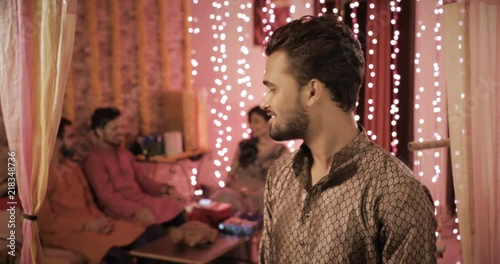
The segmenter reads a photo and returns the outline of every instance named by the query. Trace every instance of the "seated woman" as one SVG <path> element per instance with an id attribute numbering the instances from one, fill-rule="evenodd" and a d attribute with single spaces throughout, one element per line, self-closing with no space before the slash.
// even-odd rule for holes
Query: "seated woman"
<path id="1" fill-rule="evenodd" d="M 283 145 L 275 142 L 270 138 L 268 120 L 269 122 L 270 116 L 258 106 L 251 109 L 248 113 L 248 120 L 252 133 L 250 139 L 241 141 L 234 157 L 230 172 L 227 179 L 225 188 L 212 195 L 211 200 L 230 203 L 235 211 L 246 212 L 255 212 L 262 213 L 263 209 L 263 197 L 265 182 L 268 170 L 272 163 L 280 156 L 288 152 L 287 148 Z"/>

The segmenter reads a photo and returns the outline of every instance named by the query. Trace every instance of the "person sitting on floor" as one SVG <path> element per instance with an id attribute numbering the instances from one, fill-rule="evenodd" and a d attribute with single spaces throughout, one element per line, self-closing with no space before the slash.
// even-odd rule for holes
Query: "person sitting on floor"
<path id="1" fill-rule="evenodd" d="M 130 263 L 131 259 L 126 251 L 141 246 L 154 240 L 160 238 L 158 230 L 164 230 L 161 226 L 152 226 L 147 229 L 139 225 L 109 218 L 99 210 L 95 203 L 84 174 L 79 165 L 70 159 L 74 152 L 75 138 L 74 128 L 68 119 L 62 118 L 58 129 L 54 152 L 50 164 L 46 196 L 39 215 L 39 223 L 41 239 L 44 245 L 73 250 L 81 253 L 86 256 L 88 263 L 100 263 L 102 259 L 108 263 Z M 140 260 L 139 263 L 159 263 L 151 260 Z"/>
<path id="2" fill-rule="evenodd" d="M 246 212 L 255 212 L 262 213 L 263 209 L 263 198 L 265 182 L 268 170 L 272 163 L 283 154 L 288 153 L 287 148 L 282 144 L 277 143 L 272 140 L 269 135 L 269 124 L 270 116 L 258 106 L 251 109 L 248 113 L 248 120 L 252 133 L 250 139 L 241 141 L 234 157 L 231 168 L 225 188 L 213 194 L 210 198 L 215 201 L 230 203 L 235 211 Z"/>
<path id="3" fill-rule="evenodd" d="M 115 108 L 97 108 L 91 118 L 91 127 L 99 138 L 99 142 L 85 160 L 83 166 L 89 181 L 96 195 L 98 203 L 106 214 L 119 219 L 130 221 L 146 226 L 153 224 L 162 224 L 165 228 L 180 225 L 185 222 L 184 215 L 184 203 L 181 197 L 171 185 L 161 184 L 151 179 L 128 150 L 122 146 L 124 135 L 121 128 L 120 111 Z"/>

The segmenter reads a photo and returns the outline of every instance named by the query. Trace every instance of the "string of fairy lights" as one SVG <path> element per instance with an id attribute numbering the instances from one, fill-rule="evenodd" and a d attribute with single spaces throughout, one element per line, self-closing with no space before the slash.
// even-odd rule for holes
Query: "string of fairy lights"
<path id="1" fill-rule="evenodd" d="M 391 121 L 391 132 L 390 136 L 391 140 L 391 153 L 397 156 L 397 149 L 399 142 L 397 135 L 397 122 L 400 118 L 399 111 L 399 102 L 398 95 L 401 76 L 397 72 L 397 55 L 399 52 L 398 41 L 400 33 L 397 26 L 398 15 L 401 10 L 399 4 L 400 0 L 390 2 L 392 35 L 391 43 L 391 62 L 390 67 L 392 82 L 392 100 L 390 109 Z M 366 88 L 365 94 L 367 105 L 367 120 L 366 118 L 367 135 L 373 140 L 377 140 L 377 135 L 370 129 L 370 125 L 374 123 L 374 114 L 376 110 L 376 103 L 374 97 L 377 87 L 375 88 L 376 72 L 381 69 L 376 69 L 375 64 L 375 55 L 378 42 L 377 36 L 371 27 L 367 27 L 367 36 L 366 51 L 367 61 Z M 352 29 L 356 37 L 358 37 L 360 26 L 358 22 L 357 12 L 360 5 L 359 1 L 351 1 L 349 5 L 351 12 Z M 367 16 L 370 23 L 375 23 L 377 13 L 374 0 L 369 0 L 368 5 Z M 360 121 L 359 114 L 355 114 L 355 121 Z"/>
<path id="2" fill-rule="evenodd" d="M 193 16 L 190 13 L 188 17 L 187 16 L 187 21 L 184 22 L 188 24 L 188 33 L 194 35 L 196 35 L 200 33 L 200 28 L 195 26 L 198 24 L 198 18 Z M 196 78 L 196 77 L 198 73 L 197 67 L 199 66 L 199 62 L 196 60 L 196 56 L 191 56 L 191 61 L 190 59 L 191 67 L 191 74 L 192 78 Z M 198 172 L 197 168 L 192 167 L 191 172 L 190 181 L 192 186 L 196 186 L 198 184 L 197 179 Z M 198 196 L 203 194 L 203 191 L 199 189 L 195 189 L 197 190 L 194 190 L 194 194 Z M 192 54 L 190 55 L 195 55 L 197 50 L 193 49 L 189 51 L 184 51 Z M 198 4 L 198 0 L 193 0 L 194 5 Z"/>
<path id="3" fill-rule="evenodd" d="M 215 44 L 212 48 L 212 55 L 209 60 L 213 63 L 213 70 L 214 82 L 209 92 L 215 97 L 215 102 L 219 104 L 219 107 L 212 107 L 210 110 L 217 133 L 217 137 L 215 146 L 217 153 L 216 157 L 213 162 L 216 167 L 215 176 L 219 180 L 218 182 L 220 187 L 224 187 L 224 181 L 220 179 L 223 173 L 230 170 L 228 163 L 229 159 L 227 155 L 228 150 L 225 143 L 232 141 L 231 131 L 232 127 L 226 124 L 229 118 L 229 111 L 231 111 L 231 105 L 227 104 L 228 98 L 227 92 L 231 91 L 231 85 L 226 84 L 228 79 L 227 68 L 227 60 L 228 60 L 225 31 L 228 26 L 226 19 L 232 15 L 227 11 L 227 7 L 230 1 L 212 1 L 212 10 L 210 13 L 210 19 L 213 23 L 211 27 L 213 40 Z"/>
<path id="4" fill-rule="evenodd" d="M 240 45 L 239 53 L 239 57 L 237 62 L 238 66 L 237 72 L 238 76 L 237 84 L 241 87 L 239 107 L 240 107 L 240 115 L 244 118 L 247 114 L 248 103 L 245 103 L 245 101 L 253 101 L 254 97 L 249 91 L 252 86 L 251 78 L 247 73 L 250 69 L 250 65 L 246 58 L 249 56 L 249 48 L 244 44 L 248 42 L 248 36 L 245 36 L 245 30 L 249 30 L 248 25 L 250 24 L 251 18 L 247 14 L 246 10 L 252 10 L 253 4 L 249 3 L 245 4 L 240 4 L 238 14 L 237 13 L 238 23 L 237 29 L 238 35 L 238 42 Z M 243 122 L 241 126 L 244 131 L 242 134 L 242 138 L 246 139 L 250 137 L 251 130 L 248 126 L 247 122 Z"/>
<path id="5" fill-rule="evenodd" d="M 392 30 L 393 28 L 392 37 L 390 42 L 392 51 L 391 52 L 391 62 L 390 67 L 392 79 L 392 101 L 390 110 L 391 118 L 391 152 L 393 155 L 397 155 L 399 142 L 398 138 L 397 129 L 397 122 L 400 118 L 399 113 L 399 101 L 398 97 L 400 82 L 401 77 L 398 72 L 397 61 L 397 56 L 399 52 L 398 41 L 400 33 L 398 27 L 398 21 L 399 15 L 401 8 L 399 4 L 401 0 L 395 1 L 390 1 L 391 20 Z M 376 39 L 373 40 L 376 45 Z"/>
<path id="6" fill-rule="evenodd" d="M 262 29 L 263 31 L 266 35 L 264 42 L 267 42 L 269 38 L 273 33 L 272 28 L 272 24 L 274 24 L 276 20 L 275 10 L 275 4 L 270 1 L 271 0 L 266 0 L 266 5 L 262 7 L 262 12 L 268 15 L 267 16 L 267 17 L 262 18 Z"/>
<path id="7" fill-rule="evenodd" d="M 326 1 L 324 0 L 319 0 L 320 9 L 318 10 L 317 15 L 320 16 L 324 15 L 324 14 L 328 13 L 328 9 L 326 5 Z M 339 0 L 335 0 L 335 5 L 332 9 L 332 13 L 336 15 L 339 15 L 339 8 L 338 8 L 340 3 Z"/>
<path id="8" fill-rule="evenodd" d="M 374 50 L 377 40 L 375 34 L 371 28 L 367 28 L 367 39 L 372 39 L 372 42 L 367 41 L 366 46 L 367 53 L 365 56 L 368 63 L 368 71 L 365 77 L 365 82 L 367 82 L 367 88 L 369 88 L 365 91 L 365 95 L 368 105 L 368 111 L 366 123 L 369 124 L 373 124 L 374 120 L 374 114 L 376 109 L 374 100 L 371 95 L 374 94 L 376 89 L 374 84 L 377 69 L 373 63 L 374 59 L 375 50 Z M 371 20 L 367 22 L 372 24 L 376 17 L 375 6 L 374 0 L 368 1 L 368 6 L 367 15 L 369 20 Z M 371 139 L 375 141 L 377 139 L 377 135 L 370 129 L 371 125 L 366 125 L 367 129 L 366 133 Z"/>
<path id="9" fill-rule="evenodd" d="M 359 24 L 357 18 L 357 9 L 359 6 L 359 1 L 354 0 L 350 2 L 350 7 L 352 11 L 350 15 L 353 27 L 352 29 L 354 34 L 356 38 L 358 38 L 359 30 Z M 355 113 L 355 121 L 358 122 L 360 121 L 360 115 L 357 113 Z M 356 110 L 359 105 L 359 101 L 357 102 L 356 103 Z"/>

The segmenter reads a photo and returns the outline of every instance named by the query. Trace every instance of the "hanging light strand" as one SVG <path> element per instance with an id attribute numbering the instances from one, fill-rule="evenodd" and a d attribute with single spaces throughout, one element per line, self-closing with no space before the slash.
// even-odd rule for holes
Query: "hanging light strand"
<path id="1" fill-rule="evenodd" d="M 392 18 L 391 17 L 392 34 L 392 38 L 390 42 L 391 46 L 391 63 L 390 68 L 392 80 L 392 100 L 390 112 L 391 116 L 391 153 L 396 156 L 398 151 L 398 145 L 399 143 L 397 131 L 397 123 L 400 117 L 399 112 L 399 101 L 398 97 L 400 82 L 401 77 L 398 72 L 398 65 L 397 60 L 399 52 L 398 39 L 399 41 L 400 32 L 398 28 L 398 20 L 399 14 L 401 10 L 400 4 L 400 0 L 395 1 L 390 1 L 390 7 Z"/>

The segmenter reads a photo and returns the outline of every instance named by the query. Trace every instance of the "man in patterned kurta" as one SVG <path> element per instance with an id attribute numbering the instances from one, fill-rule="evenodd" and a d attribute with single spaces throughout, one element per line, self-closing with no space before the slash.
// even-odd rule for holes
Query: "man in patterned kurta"
<path id="1" fill-rule="evenodd" d="M 307 16 L 291 22 L 275 31 L 268 41 L 266 49 L 267 61 L 263 83 L 269 88 L 260 106 L 272 116 L 270 123 L 270 137 L 278 141 L 302 139 L 303 143 L 299 150 L 284 156 L 276 161 L 270 169 L 266 184 L 264 220 L 264 231 L 260 246 L 260 263 L 436 263 L 436 224 L 432 197 L 427 188 L 414 177 L 411 170 L 386 151 L 370 142 L 363 128 L 356 123 L 354 113 L 359 90 L 364 78 L 364 57 L 359 43 L 348 28 L 334 16 L 315 17 Z"/>

